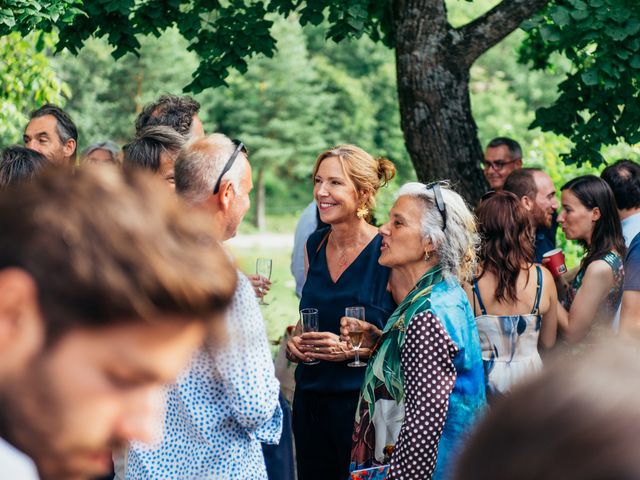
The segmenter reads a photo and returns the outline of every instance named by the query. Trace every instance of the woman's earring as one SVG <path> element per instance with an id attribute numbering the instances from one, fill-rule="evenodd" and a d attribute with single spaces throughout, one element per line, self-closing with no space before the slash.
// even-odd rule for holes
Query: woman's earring
<path id="1" fill-rule="evenodd" d="M 425 252 L 424 261 L 427 262 L 431 257 L 430 253 L 426 251 Z"/>
<path id="2" fill-rule="evenodd" d="M 358 218 L 363 219 L 367 217 L 369 213 L 369 210 L 365 204 L 364 203 L 357 209 L 356 214 Z"/>

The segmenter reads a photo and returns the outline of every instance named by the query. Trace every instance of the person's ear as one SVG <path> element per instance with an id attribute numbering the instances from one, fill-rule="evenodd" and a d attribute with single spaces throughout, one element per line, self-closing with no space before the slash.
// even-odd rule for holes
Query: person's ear
<path id="1" fill-rule="evenodd" d="M 534 203 L 532 199 L 531 200 L 528 196 L 524 196 L 521 198 L 521 202 L 524 207 L 527 211 L 531 211 L 533 209 Z"/>
<path id="2" fill-rule="evenodd" d="M 218 201 L 219 207 L 221 211 L 226 212 L 231 208 L 232 204 L 235 199 L 236 195 L 235 188 L 232 181 L 228 180 L 223 180 L 220 189 L 218 197 Z"/>
<path id="3" fill-rule="evenodd" d="M 433 242 L 430 237 L 429 237 L 422 239 L 422 249 L 425 254 L 432 255 L 436 250 L 436 248 Z"/>
<path id="4" fill-rule="evenodd" d="M 0 334 L 0 374 L 21 368 L 41 349 L 44 342 L 45 331 L 44 324 L 38 305 L 37 287 L 32 277 L 26 271 L 16 268 L 8 268 L 0 271 Z"/>
<path id="5" fill-rule="evenodd" d="M 520 158 L 518 159 L 517 159 L 514 163 L 517 169 L 518 168 L 522 168 L 522 159 Z"/>
<path id="6" fill-rule="evenodd" d="M 594 222 L 598 221 L 601 217 L 601 212 L 599 208 L 600 207 L 594 207 L 591 211 L 592 222 Z"/>
<path id="7" fill-rule="evenodd" d="M 70 157 L 73 155 L 76 150 L 77 145 L 76 140 L 72 139 L 68 139 L 63 146 L 63 151 L 65 155 L 65 156 Z"/>

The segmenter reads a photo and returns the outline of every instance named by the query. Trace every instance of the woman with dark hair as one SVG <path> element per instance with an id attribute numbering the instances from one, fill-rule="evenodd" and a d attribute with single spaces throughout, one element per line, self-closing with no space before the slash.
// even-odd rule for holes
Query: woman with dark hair
<path id="1" fill-rule="evenodd" d="M 558 310 L 558 318 L 560 329 L 567 341 L 573 343 L 592 335 L 597 331 L 610 330 L 612 319 L 621 299 L 623 278 L 623 258 L 626 250 L 615 200 L 612 191 L 605 181 L 593 175 L 586 175 L 571 180 L 561 188 L 562 210 L 558 218 L 567 239 L 576 240 L 586 249 L 586 254 L 582 260 L 577 274 L 570 285 Z"/>
<path id="2" fill-rule="evenodd" d="M 480 202 L 476 211 L 481 242 L 478 273 L 466 290 L 470 301 L 473 306 L 481 342 L 485 372 L 487 396 L 489 400 L 509 390 L 511 386 L 541 368 L 542 364 L 538 348 L 550 349 L 555 343 L 557 326 L 557 295 L 553 278 L 549 271 L 534 263 L 534 231 L 527 212 L 516 195 L 509 192 L 498 192 Z"/>

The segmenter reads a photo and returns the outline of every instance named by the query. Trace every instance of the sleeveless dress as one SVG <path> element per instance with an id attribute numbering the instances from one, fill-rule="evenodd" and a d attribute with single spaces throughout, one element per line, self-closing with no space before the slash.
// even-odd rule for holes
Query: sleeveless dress
<path id="1" fill-rule="evenodd" d="M 293 406 L 293 428 L 296 445 L 298 480 L 345 480 L 349 474 L 349 462 L 352 430 L 360 388 L 365 374 L 365 368 L 350 368 L 347 361 L 338 362 L 322 361 L 314 365 L 298 364 L 295 374 L 296 384 Z M 328 268 L 326 253 L 327 236 L 330 231 L 328 227 L 316 231 L 309 238 L 306 245 L 309 262 L 307 277 L 300 302 L 300 309 L 313 307 L 319 310 L 319 331 L 328 331 L 339 335 L 341 317 L 345 315 L 345 306 L 365 306 L 365 320 L 381 329 L 397 305 L 387 290 L 390 269 L 378 263 L 382 238 L 378 233 L 334 283 Z"/>
<path id="2" fill-rule="evenodd" d="M 538 341 L 542 318 L 539 309 L 542 287 L 542 273 L 540 265 L 536 265 L 537 277 L 536 294 L 532 311 L 528 314 L 508 315 L 488 315 L 480 294 L 477 279 L 473 280 L 473 287 L 482 315 L 476 317 L 477 324 L 480 338 L 485 375 L 487 400 L 491 402 L 508 391 L 513 385 L 521 381 L 542 368 L 542 361 L 538 351 Z"/>
<path id="3" fill-rule="evenodd" d="M 597 311 L 590 329 L 581 343 L 586 344 L 594 343 L 601 335 L 609 335 L 613 333 L 613 319 L 621 301 L 623 290 L 624 272 L 623 261 L 620 255 L 612 250 L 599 259 L 604 261 L 611 268 L 613 275 L 613 286 L 607 294 Z M 565 297 L 562 301 L 562 305 L 569 311 L 577 293 L 581 287 L 586 269 L 581 269 L 576 276 L 570 286 Z"/>

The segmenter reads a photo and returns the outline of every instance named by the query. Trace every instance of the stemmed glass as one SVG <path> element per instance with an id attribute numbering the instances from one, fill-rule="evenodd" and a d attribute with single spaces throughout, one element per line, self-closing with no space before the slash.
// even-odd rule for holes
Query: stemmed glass
<path id="1" fill-rule="evenodd" d="M 318 309 L 314 308 L 307 308 L 300 310 L 300 317 L 303 333 L 311 332 L 317 332 L 319 327 Z M 318 359 L 307 362 L 303 362 L 304 364 L 309 365 L 314 365 L 320 363 Z"/>
<path id="2" fill-rule="evenodd" d="M 272 259 L 264 258 L 258 258 L 256 261 L 256 274 L 260 275 L 269 279 L 270 279 L 272 271 Z M 264 297 L 265 293 L 263 288 L 260 289 L 263 294 L 260 298 L 259 303 L 261 305 L 268 305 L 268 303 L 264 301 Z"/>
<path id="3" fill-rule="evenodd" d="M 348 328 L 350 341 L 355 351 L 355 360 L 347 365 L 350 367 L 362 367 L 368 364 L 365 362 L 361 362 L 359 356 L 359 350 L 363 341 L 364 336 L 364 332 L 358 322 L 354 322 L 349 324 Z M 361 306 L 345 307 L 345 316 L 357 319 L 363 321 L 365 320 L 365 308 Z"/>

